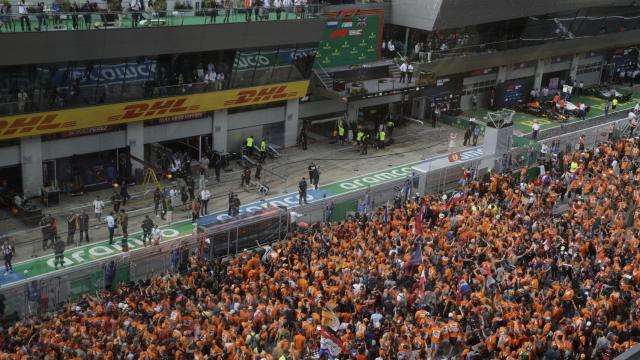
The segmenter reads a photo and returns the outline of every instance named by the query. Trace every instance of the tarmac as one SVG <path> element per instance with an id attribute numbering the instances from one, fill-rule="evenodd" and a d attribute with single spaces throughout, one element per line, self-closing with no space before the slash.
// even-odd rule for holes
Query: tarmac
<path id="1" fill-rule="evenodd" d="M 313 160 L 320 169 L 320 185 L 331 182 L 362 175 L 464 149 L 462 145 L 463 130 L 440 124 L 435 129 L 428 124 L 409 122 L 393 131 L 394 143 L 383 150 L 370 147 L 368 155 L 359 155 L 355 145 L 341 145 L 311 134 L 307 151 L 295 147 L 284 149 L 279 158 L 266 160 L 262 172 L 262 181 L 270 187 L 267 198 L 297 191 L 297 184 L 301 177 L 308 177 L 307 165 Z M 105 202 L 104 217 L 113 208 L 108 200 L 114 190 L 108 189 L 75 196 L 61 193 L 60 204 L 45 209 L 39 199 L 32 200 L 39 206 L 43 207 L 43 214 L 50 214 L 56 218 L 58 225 L 58 235 L 66 241 L 67 235 L 66 216 L 72 212 L 86 211 L 90 216 L 90 226 L 89 235 L 93 242 L 108 239 L 108 232 L 106 226 L 97 222 L 93 215 L 93 201 L 98 194 Z M 52 254 L 53 250 L 42 250 L 42 233 L 38 227 L 28 228 L 18 220 L 6 209 L 1 209 L 0 214 L 0 233 L 7 236 L 16 249 L 13 263 Z M 238 193 L 242 205 L 264 199 L 253 186 L 246 190 L 240 186 L 241 168 L 239 164 L 232 164 L 230 172 L 222 172 L 221 182 L 216 182 L 211 169 L 206 185 L 212 195 L 212 199 L 209 203 L 209 213 L 226 211 L 228 204 L 228 195 L 230 191 Z M 129 192 L 132 197 L 123 208 L 129 213 L 129 233 L 139 231 L 142 220 L 148 215 L 159 225 L 169 224 L 154 215 L 152 192 L 155 186 L 129 185 Z M 190 201 L 183 209 L 182 205 L 174 211 L 173 223 L 191 218 Z M 74 246 L 66 246 L 68 251 L 85 244 L 79 244 L 79 232 L 76 231 Z M 450 149 L 449 138 L 450 133 L 456 134 L 455 146 Z M 172 182 L 161 179 L 161 186 L 171 186 Z M 193 163 L 195 173 L 198 165 Z M 479 138 L 479 146 L 483 139 Z M 314 142 L 314 138 L 322 139 Z"/>

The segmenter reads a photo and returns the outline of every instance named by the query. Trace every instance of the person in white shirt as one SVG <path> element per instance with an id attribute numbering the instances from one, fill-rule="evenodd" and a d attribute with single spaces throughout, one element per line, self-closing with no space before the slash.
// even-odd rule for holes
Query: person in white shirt
<path id="1" fill-rule="evenodd" d="M 200 208 L 201 212 L 201 215 L 204 216 L 208 214 L 208 203 L 210 199 L 211 195 L 209 190 L 205 188 L 200 193 L 201 204 Z"/>
<path id="2" fill-rule="evenodd" d="M 21 0 L 18 5 L 18 9 L 20 16 L 21 29 L 24 33 L 25 29 L 25 24 L 26 22 L 27 31 L 31 31 L 30 21 L 28 13 L 28 6 L 25 2 L 24 0 Z"/>
<path id="3" fill-rule="evenodd" d="M 106 224 L 108 229 L 109 237 L 109 245 L 112 245 L 113 241 L 114 233 L 115 233 L 116 221 L 113 212 L 110 212 L 110 213 L 105 219 Z"/>
<path id="4" fill-rule="evenodd" d="M 261 19 L 264 20 L 268 20 L 269 18 L 270 6 L 271 8 L 270 0 L 264 0 L 263 3 L 263 5 L 261 11 Z"/>
<path id="5" fill-rule="evenodd" d="M 535 120 L 532 126 L 533 133 L 532 134 L 532 139 L 535 141 L 537 139 L 538 133 L 540 129 L 540 126 Z"/>
<path id="6" fill-rule="evenodd" d="M 141 4 L 141 0 L 131 0 L 130 4 L 130 8 L 132 15 L 132 27 L 136 28 L 140 19 L 141 16 L 140 11 L 142 7 Z"/>
<path id="7" fill-rule="evenodd" d="M 407 83 L 411 83 L 412 82 L 412 78 L 414 69 L 413 65 L 410 62 L 407 67 Z"/>
<path id="8" fill-rule="evenodd" d="M 637 119 L 637 115 L 632 111 L 631 110 L 628 114 L 628 118 L 630 123 L 630 136 L 633 137 L 634 135 L 635 128 L 637 127 L 638 123 Z"/>
<path id="9" fill-rule="evenodd" d="M 281 19 L 281 15 L 284 8 L 284 5 L 282 0 L 274 0 L 274 2 L 273 4 L 275 9 L 276 15 L 276 19 L 279 20 Z"/>
<path id="10" fill-rule="evenodd" d="M 546 98 L 548 96 L 549 92 L 549 91 L 547 87 L 543 87 L 542 90 L 542 96 Z"/>
<path id="11" fill-rule="evenodd" d="M 151 236 L 150 241 L 152 245 L 159 245 L 162 239 L 162 233 L 158 226 L 159 225 L 154 225 L 154 227 L 151 233 Z"/>
<path id="12" fill-rule="evenodd" d="M 283 5 L 285 12 L 285 19 L 288 19 L 289 13 L 291 13 L 292 12 L 293 2 L 292 0 L 283 0 Z"/>
<path id="13" fill-rule="evenodd" d="M 102 212 L 105 206 L 104 203 L 100 198 L 100 196 L 96 196 L 96 198 L 93 202 L 95 217 L 97 219 L 98 223 L 101 223 L 101 218 Z"/>
<path id="14" fill-rule="evenodd" d="M 395 46 L 392 40 L 389 40 L 387 46 L 387 48 L 389 52 L 389 57 L 393 58 L 395 54 Z"/>
<path id="15" fill-rule="evenodd" d="M 406 61 L 402 63 L 399 68 L 400 72 L 400 83 L 403 83 L 406 79 L 407 72 L 408 66 Z"/>
<path id="16" fill-rule="evenodd" d="M 214 71 L 210 71 L 205 74 L 205 81 L 207 82 L 207 86 L 211 88 L 215 88 L 216 87 L 216 83 L 217 75 Z"/>
<path id="17" fill-rule="evenodd" d="M 222 72 L 218 72 L 216 77 L 216 81 L 215 86 L 216 84 L 216 90 L 221 90 L 223 87 L 224 82 L 225 78 L 224 74 Z"/>
<path id="18" fill-rule="evenodd" d="M 24 89 L 23 89 L 21 90 L 20 90 L 17 96 L 18 98 L 18 108 L 19 112 L 24 112 L 26 108 L 26 105 L 28 101 L 29 100 L 28 95 Z"/>

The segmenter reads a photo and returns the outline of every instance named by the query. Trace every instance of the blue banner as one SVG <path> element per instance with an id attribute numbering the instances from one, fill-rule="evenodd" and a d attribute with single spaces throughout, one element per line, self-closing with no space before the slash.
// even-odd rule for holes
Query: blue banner
<path id="1" fill-rule="evenodd" d="M 140 63 L 134 62 L 109 65 L 96 65 L 91 70 L 83 66 L 68 68 L 62 67 L 57 69 L 51 76 L 52 84 L 56 87 L 72 85 L 74 81 L 79 80 L 80 86 L 93 85 L 107 85 L 125 82 L 137 82 L 146 81 L 155 78 L 156 61 L 146 61 Z"/>

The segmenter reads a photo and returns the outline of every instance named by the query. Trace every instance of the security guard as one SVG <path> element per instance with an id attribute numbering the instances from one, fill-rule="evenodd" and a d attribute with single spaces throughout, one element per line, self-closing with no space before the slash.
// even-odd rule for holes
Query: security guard
<path id="1" fill-rule="evenodd" d="M 337 125 L 338 127 L 338 132 L 339 142 L 342 146 L 344 144 L 345 132 L 345 130 L 344 125 L 342 120 L 343 119 L 339 120 Z"/>
<path id="2" fill-rule="evenodd" d="M 249 156 L 253 156 L 253 154 L 254 140 L 252 135 L 250 135 L 246 140 L 245 146 L 247 150 Z"/>
<path id="3" fill-rule="evenodd" d="M 259 144 L 260 156 L 260 162 L 264 162 L 265 158 L 266 160 L 267 147 L 267 143 L 265 139 L 262 139 L 260 145 Z"/>
<path id="4" fill-rule="evenodd" d="M 618 99 L 614 97 L 614 99 L 612 101 L 611 109 L 615 111 L 618 104 Z"/>
<path id="5" fill-rule="evenodd" d="M 386 134 L 384 128 L 382 128 L 379 132 L 378 137 L 380 150 L 385 148 L 385 144 Z"/>
<path id="6" fill-rule="evenodd" d="M 364 138 L 364 132 L 362 128 L 359 128 L 357 132 L 356 138 L 357 144 L 361 146 Z"/>
<path id="7" fill-rule="evenodd" d="M 394 124 L 393 120 L 389 119 L 390 120 L 386 122 L 386 126 L 389 133 L 389 137 L 391 138 L 392 137 L 392 133 L 395 126 L 395 122 Z"/>

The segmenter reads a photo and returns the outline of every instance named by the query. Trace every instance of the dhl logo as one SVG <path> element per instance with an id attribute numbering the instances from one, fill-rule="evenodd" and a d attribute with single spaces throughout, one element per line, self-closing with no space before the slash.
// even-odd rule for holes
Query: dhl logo
<path id="1" fill-rule="evenodd" d="M 236 99 L 224 101 L 224 106 L 244 105 L 253 104 L 273 100 L 285 99 L 297 96 L 297 92 L 286 92 L 288 86 L 284 85 L 282 86 L 275 86 L 266 88 L 259 90 L 250 89 L 248 90 L 239 91 Z"/>
<path id="2" fill-rule="evenodd" d="M 17 118 L 9 121 L 0 119 L 0 135 L 5 136 L 19 134 L 27 135 L 30 133 L 34 133 L 49 132 L 53 130 L 60 129 L 73 128 L 77 126 L 76 121 L 70 121 L 66 122 L 56 121 L 59 114 L 53 113 L 54 114 L 39 115 Z"/>
<path id="3" fill-rule="evenodd" d="M 108 121 L 128 120 L 141 118 L 145 118 L 162 115 L 180 113 L 188 111 L 196 111 L 200 109 L 200 105 L 185 106 L 186 98 L 180 98 L 178 99 L 174 99 L 157 101 L 150 103 L 139 103 L 127 105 L 123 109 L 125 113 L 112 116 L 109 117 Z"/>

